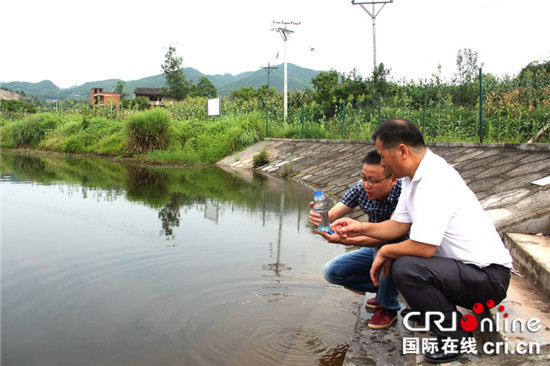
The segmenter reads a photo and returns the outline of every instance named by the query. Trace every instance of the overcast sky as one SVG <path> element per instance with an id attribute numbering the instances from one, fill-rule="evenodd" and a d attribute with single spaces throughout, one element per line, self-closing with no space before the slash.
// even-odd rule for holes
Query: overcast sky
<path id="1" fill-rule="evenodd" d="M 183 58 L 183 67 L 193 67 L 205 74 L 236 74 L 283 62 L 283 40 L 279 33 L 271 30 L 273 20 L 300 22 L 287 42 L 287 61 L 310 69 L 348 72 L 355 68 L 363 76 L 371 76 L 373 64 L 373 39 L 372 18 L 358 5 L 352 5 L 350 0 L 233 0 L 168 0 L 154 1 L 132 0 L 16 0 L 2 2 L 0 9 L 1 29 L 0 82 L 21 81 L 37 82 L 48 79 L 63 88 L 87 82 L 113 78 L 127 81 L 159 74 L 168 46 L 176 46 L 176 53 Z M 550 21 L 550 2 L 546 0 L 515 1 L 511 0 L 395 0 L 380 11 L 376 20 L 376 43 L 377 61 L 385 64 L 394 80 L 429 79 L 440 63 L 444 77 L 450 79 L 456 70 L 455 61 L 459 49 L 469 48 L 476 52 L 485 73 L 516 75 L 528 63 L 535 60 L 550 61 Z"/>

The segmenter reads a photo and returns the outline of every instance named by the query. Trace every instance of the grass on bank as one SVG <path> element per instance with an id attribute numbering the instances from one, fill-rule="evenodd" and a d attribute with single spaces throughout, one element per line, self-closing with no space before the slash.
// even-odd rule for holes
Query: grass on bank
<path id="1" fill-rule="evenodd" d="M 92 117 L 79 114 L 66 114 L 44 113 L 27 115 L 22 120 L 0 120 L 0 147 L 9 148 L 28 148 L 74 154 L 93 154 L 117 157 L 138 157 L 144 160 L 172 163 L 212 163 L 228 155 L 253 144 L 261 139 L 265 124 L 259 113 L 249 113 L 226 116 L 206 121 L 195 119 L 181 121 L 173 120 L 169 112 L 164 109 L 157 108 L 146 111 L 129 114 L 121 120 L 102 117 Z"/>
<path id="2" fill-rule="evenodd" d="M 362 106 L 360 101 L 339 106 L 334 116 L 328 118 L 314 101 L 299 108 L 289 108 L 287 122 L 283 121 L 282 108 L 266 107 L 257 102 L 244 105 L 236 102 L 224 102 L 223 117 L 207 117 L 206 99 L 191 99 L 162 108 L 140 111 L 120 108 L 96 107 L 87 106 L 59 112 L 45 112 L 32 114 L 0 112 L 0 148 L 26 148 L 74 154 L 85 154 L 118 157 L 130 157 L 156 163 L 187 164 L 211 163 L 247 147 L 267 136 L 272 137 L 318 139 L 342 139 L 369 140 L 380 121 L 397 116 L 415 121 L 424 133 L 426 141 L 480 142 L 478 108 L 467 108 L 455 105 L 447 98 L 442 98 L 437 103 L 429 104 L 426 111 L 415 106 L 411 99 L 405 96 L 381 99 L 380 105 Z M 500 100 L 488 98 L 484 120 L 484 142 L 524 143 L 544 129 L 550 120 L 550 105 L 546 99 L 535 108 L 531 105 L 525 106 L 514 99 L 505 103 Z M 546 129 L 536 142 L 545 143 L 550 142 L 550 129 Z"/>

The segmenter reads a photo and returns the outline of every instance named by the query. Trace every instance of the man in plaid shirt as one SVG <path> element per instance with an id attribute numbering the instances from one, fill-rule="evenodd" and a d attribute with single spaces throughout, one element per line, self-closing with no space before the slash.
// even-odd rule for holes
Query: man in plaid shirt
<path id="1" fill-rule="evenodd" d="M 368 292 L 377 293 L 375 297 L 367 301 L 366 307 L 376 310 L 368 324 L 372 329 L 382 329 L 388 327 L 395 322 L 400 306 L 398 300 L 398 292 L 393 283 L 391 276 L 382 276 L 379 286 L 375 286 L 370 277 L 370 269 L 378 248 L 387 243 L 367 236 L 342 239 L 337 235 L 317 230 L 317 233 L 324 237 L 328 242 L 361 247 L 359 249 L 344 253 L 328 262 L 324 268 L 324 276 L 328 282 L 343 286 L 355 292 L 362 293 Z M 397 204 L 401 190 L 401 182 L 390 175 L 380 163 L 381 158 L 374 149 L 363 158 L 362 179 L 347 191 L 339 203 L 334 206 L 329 212 L 330 223 L 345 215 L 358 205 L 368 216 L 369 222 L 382 222 L 390 218 Z M 308 220 L 315 225 L 319 225 L 320 216 L 311 209 Z"/>

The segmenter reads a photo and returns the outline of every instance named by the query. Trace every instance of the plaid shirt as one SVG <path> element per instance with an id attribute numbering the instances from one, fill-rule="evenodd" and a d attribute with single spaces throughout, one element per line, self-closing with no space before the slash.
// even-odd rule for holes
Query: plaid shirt
<path id="1" fill-rule="evenodd" d="M 378 200 L 370 199 L 367 196 L 361 181 L 349 189 L 341 199 L 341 203 L 349 207 L 354 208 L 359 205 L 362 210 L 363 211 L 368 214 L 368 218 L 369 222 L 382 222 L 390 218 L 397 204 L 401 191 L 402 181 L 398 179 L 386 200 L 382 202 Z"/>

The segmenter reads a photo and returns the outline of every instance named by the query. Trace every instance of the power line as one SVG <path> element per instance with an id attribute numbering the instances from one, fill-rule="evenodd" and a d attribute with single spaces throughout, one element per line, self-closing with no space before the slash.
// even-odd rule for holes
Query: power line
<path id="1" fill-rule="evenodd" d="M 264 67 L 260 67 L 267 71 L 267 88 L 269 91 L 270 83 L 270 75 L 272 71 L 270 70 L 274 70 L 279 68 L 278 67 L 274 67 L 270 66 L 270 62 L 268 62 L 268 66 Z"/>
<path id="2" fill-rule="evenodd" d="M 374 71 L 377 67 L 376 54 L 376 18 L 380 12 L 384 7 L 388 3 L 393 3 L 393 0 L 380 0 L 364 1 L 360 1 L 352 0 L 352 5 L 360 5 L 363 10 L 372 18 L 373 32 L 373 55 Z M 372 5 L 372 11 L 370 11 L 364 6 L 367 4 Z M 376 11 L 376 4 L 382 4 L 380 8 Z"/>

